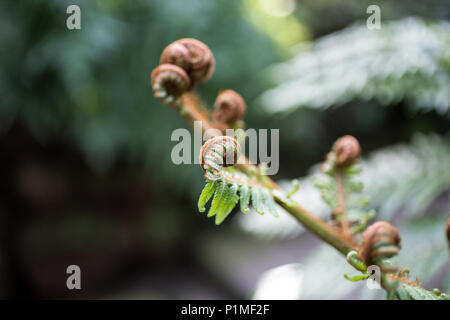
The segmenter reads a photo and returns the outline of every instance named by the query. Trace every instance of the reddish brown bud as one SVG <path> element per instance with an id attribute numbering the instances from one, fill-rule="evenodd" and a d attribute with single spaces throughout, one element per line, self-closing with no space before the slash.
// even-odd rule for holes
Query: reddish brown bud
<path id="1" fill-rule="evenodd" d="M 383 268 L 382 260 L 389 258 L 397 254 L 401 248 L 400 244 L 401 240 L 398 230 L 388 222 L 380 221 L 373 224 L 366 229 L 363 235 L 362 252 L 361 250 L 360 256 L 361 260 L 367 265 L 372 265 L 376 264 Z"/>
<path id="2" fill-rule="evenodd" d="M 174 98 L 178 97 L 188 90 L 190 84 L 190 80 L 188 76 L 185 71 L 181 68 L 175 65 L 169 64 L 162 64 L 153 70 L 151 76 L 152 88 L 153 88 L 155 97 L 167 100 L 171 103 Z"/>
<path id="3" fill-rule="evenodd" d="M 185 70 L 189 70 L 190 66 L 190 55 L 188 50 L 185 46 L 178 42 L 173 42 L 164 49 L 161 55 L 160 60 L 160 64 L 173 64 L 179 66 Z"/>
<path id="4" fill-rule="evenodd" d="M 336 154 L 336 163 L 338 166 L 345 167 L 349 166 L 354 163 L 356 159 L 360 156 L 361 150 L 358 140 L 354 137 L 350 135 L 346 135 L 336 140 L 331 150 Z"/>
<path id="5" fill-rule="evenodd" d="M 161 64 L 167 63 L 174 64 L 184 69 L 190 77 L 191 83 L 191 87 L 198 83 L 204 82 L 210 78 L 214 70 L 215 64 L 215 59 L 210 49 L 201 41 L 191 38 L 184 38 L 174 42 L 165 48 L 161 56 L 160 61 Z"/>
<path id="6" fill-rule="evenodd" d="M 233 123 L 238 120 L 242 119 L 246 111 L 247 106 L 244 100 L 241 95 L 236 92 L 232 90 L 225 90 L 220 92 L 215 102 L 214 107 L 213 119 L 217 122 L 228 123 Z"/>

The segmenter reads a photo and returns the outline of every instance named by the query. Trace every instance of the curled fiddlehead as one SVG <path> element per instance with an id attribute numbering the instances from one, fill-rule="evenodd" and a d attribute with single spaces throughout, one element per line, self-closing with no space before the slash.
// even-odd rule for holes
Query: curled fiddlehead
<path id="1" fill-rule="evenodd" d="M 379 221 L 368 227 L 363 234 L 362 251 L 359 256 L 366 265 L 378 265 L 383 272 L 395 272 L 397 268 L 390 265 L 386 260 L 398 254 L 401 248 L 400 244 L 401 240 L 398 230 L 388 222 L 383 221 Z"/>
<path id="2" fill-rule="evenodd" d="M 190 85 L 190 81 L 189 77 L 185 71 L 181 68 L 175 65 L 171 64 L 161 64 L 156 68 L 152 71 L 151 78 L 151 82 L 155 97 L 160 98 L 163 103 L 172 103 L 176 102 L 181 95 L 189 89 Z"/>
<path id="3" fill-rule="evenodd" d="M 212 115 L 213 119 L 216 123 L 227 124 L 231 126 L 243 118 L 247 108 L 246 104 L 242 96 L 233 90 L 227 90 L 221 91 L 216 99 L 214 106 L 214 111 Z"/>
<path id="4" fill-rule="evenodd" d="M 347 167 L 353 164 L 359 157 L 361 153 L 361 149 L 358 140 L 354 137 L 350 135 L 345 135 L 337 140 L 333 145 L 332 150 L 336 156 L 336 165 L 342 167 Z"/>
<path id="5" fill-rule="evenodd" d="M 273 216 L 278 217 L 278 213 L 274 199 L 275 190 L 269 189 L 258 175 L 248 175 L 238 171 L 232 167 L 236 162 L 240 153 L 240 148 L 236 139 L 226 136 L 220 136 L 209 139 L 203 146 L 200 153 L 200 163 L 206 179 L 206 184 L 200 196 L 198 203 L 199 212 L 205 212 L 205 206 L 212 197 L 212 201 L 207 216 L 210 217 L 216 216 L 215 223 L 220 225 L 230 213 L 236 205 L 240 202 L 240 208 L 243 213 L 248 213 L 251 205 L 257 213 L 262 214 L 269 211 Z"/>
<path id="6" fill-rule="evenodd" d="M 191 88 L 197 84 L 204 82 L 210 78 L 214 70 L 215 64 L 215 60 L 211 51 L 207 45 L 200 41 L 192 38 L 183 38 L 172 43 L 163 50 L 160 60 L 160 64 L 171 64 L 176 65 L 184 69 L 188 75 L 191 81 Z"/>
<path id="7" fill-rule="evenodd" d="M 397 268 L 392 266 L 388 260 L 400 251 L 400 236 L 396 228 L 387 222 L 383 221 L 375 223 L 365 230 L 363 236 L 363 240 L 359 254 L 354 249 L 347 254 L 347 262 L 363 274 L 350 277 L 345 272 L 344 276 L 347 280 L 354 281 L 364 280 L 369 278 L 368 266 L 377 265 L 381 272 L 380 276 L 381 284 L 388 292 L 390 297 L 395 297 L 397 291 L 402 282 L 410 284 L 407 280 L 408 269 L 402 269 L 396 274 Z"/>
<path id="8" fill-rule="evenodd" d="M 374 210 L 366 210 L 365 208 L 369 203 L 369 199 L 361 193 L 363 189 L 363 184 L 358 178 L 362 170 L 358 158 L 360 154 L 359 142 L 353 137 L 348 135 L 340 138 L 334 143 L 331 150 L 326 156 L 325 162 L 321 165 L 321 173 L 317 175 L 313 181 L 314 185 L 321 193 L 322 198 L 332 210 L 331 215 L 331 222 L 333 226 L 340 228 L 345 233 L 350 235 L 358 233 L 364 230 L 368 222 L 375 214 Z"/>
<path id="9" fill-rule="evenodd" d="M 236 164 L 237 159 L 240 152 L 240 147 L 238 142 L 234 138 L 227 136 L 218 136 L 210 139 L 203 145 L 200 151 L 199 160 L 201 167 L 204 172 L 205 178 L 211 181 L 219 180 L 224 167 L 232 166 Z"/>

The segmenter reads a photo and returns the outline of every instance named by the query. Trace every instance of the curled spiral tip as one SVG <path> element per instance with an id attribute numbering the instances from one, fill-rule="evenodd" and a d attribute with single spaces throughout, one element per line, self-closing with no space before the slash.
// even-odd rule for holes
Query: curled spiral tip
<path id="1" fill-rule="evenodd" d="M 245 102 L 241 95 L 233 90 L 228 89 L 220 92 L 215 102 L 214 107 L 213 119 L 217 122 L 228 123 L 233 123 L 237 121 L 242 119 L 246 111 L 247 107 Z"/>
<path id="2" fill-rule="evenodd" d="M 184 69 L 189 76 L 191 81 L 191 87 L 198 83 L 204 82 L 210 78 L 215 68 L 215 60 L 213 54 L 207 45 L 200 41 L 192 38 L 183 38 L 172 43 L 164 49 L 160 59 L 160 64 L 174 64 Z"/>
<path id="3" fill-rule="evenodd" d="M 384 271 L 390 272 L 394 268 L 384 263 L 384 260 L 390 258 L 398 253 L 401 247 L 400 245 L 401 239 L 398 230 L 388 222 L 383 221 L 379 221 L 368 227 L 364 233 L 363 236 L 361 259 L 366 265 L 377 265 Z"/>
<path id="4" fill-rule="evenodd" d="M 169 64 L 161 64 L 156 68 L 152 71 L 151 78 L 152 87 L 154 91 L 154 96 L 161 99 L 165 103 L 170 103 L 187 91 L 190 85 L 190 80 L 188 76 L 185 71 L 181 68 L 175 65 Z"/>
<path id="5" fill-rule="evenodd" d="M 361 150 L 360 145 L 357 139 L 350 135 L 346 135 L 336 140 L 331 150 L 336 154 L 336 163 L 338 166 L 345 167 L 349 166 L 354 163 L 356 159 L 360 156 Z"/>
<path id="6" fill-rule="evenodd" d="M 167 46 L 163 51 L 160 58 L 160 64 L 173 64 L 179 66 L 185 70 L 189 70 L 190 66 L 190 55 L 188 50 L 185 46 L 180 43 L 176 41 Z"/>
<path id="7" fill-rule="evenodd" d="M 232 166 L 236 164 L 240 151 L 240 146 L 236 139 L 228 136 L 218 136 L 207 140 L 200 150 L 199 159 L 200 164 L 206 179 L 214 181 L 220 178 L 220 172 L 222 171 L 223 167 Z"/>

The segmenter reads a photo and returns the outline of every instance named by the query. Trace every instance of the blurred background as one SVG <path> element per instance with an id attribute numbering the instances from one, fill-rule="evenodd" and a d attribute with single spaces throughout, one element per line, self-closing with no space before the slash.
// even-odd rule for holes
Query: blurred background
<path id="1" fill-rule="evenodd" d="M 218 63 L 213 78 L 197 90 L 211 106 L 219 90 L 229 88 L 242 94 L 250 107 L 246 117 L 247 128 L 280 128 L 280 170 L 275 179 L 283 184 L 293 178 L 301 179 L 297 201 L 326 219 L 330 213 L 309 181 L 336 137 L 350 133 L 359 139 L 364 152 L 362 177 L 378 218 L 391 221 L 400 228 L 403 244 L 398 263 L 409 266 L 427 288 L 439 287 L 450 292 L 450 261 L 443 227 L 450 214 L 450 4 L 449 0 L 376 1 L 381 10 L 381 30 L 368 30 L 366 9 L 374 1 L 356 0 L 245 0 L 53 1 L 0 1 L 0 159 L 0 298 L 232 299 L 255 298 L 320 299 L 383 299 L 384 293 L 344 280 L 343 273 L 353 271 L 339 254 L 307 232 L 285 214 L 278 218 L 236 212 L 219 228 L 195 208 L 204 181 L 199 166 L 174 165 L 169 158 L 175 142 L 169 141 L 173 129 L 187 127 L 180 116 L 153 98 L 148 78 L 164 47 L 178 38 L 194 37 L 209 45 Z M 72 264 L 80 265 L 82 290 L 66 289 L 66 267 Z M 81 7 L 81 30 L 66 29 L 66 8 L 73 3 Z"/>

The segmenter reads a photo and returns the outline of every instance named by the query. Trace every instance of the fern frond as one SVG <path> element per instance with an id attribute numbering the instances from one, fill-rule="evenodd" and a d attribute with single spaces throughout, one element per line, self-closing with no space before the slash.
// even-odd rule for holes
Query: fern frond
<path id="1" fill-rule="evenodd" d="M 234 183 L 227 187 L 225 192 L 226 194 L 223 201 L 221 206 L 217 213 L 215 222 L 217 225 L 221 224 L 230 213 L 236 205 L 238 203 L 239 199 L 238 194 L 237 196 L 238 186 Z"/>
<path id="2" fill-rule="evenodd" d="M 396 289 L 397 298 L 401 300 L 448 300 L 448 296 L 445 294 L 436 294 L 421 287 L 409 284 L 403 283 Z"/>
<path id="3" fill-rule="evenodd" d="M 218 181 L 218 186 L 215 191 L 211 206 L 208 212 L 207 217 L 211 217 L 215 216 L 219 208 L 220 208 L 225 197 L 226 191 L 228 187 L 226 181 Z"/>
<path id="4" fill-rule="evenodd" d="M 365 210 L 365 208 L 370 202 L 368 197 L 361 195 L 363 184 L 359 179 L 360 174 L 362 170 L 359 161 L 348 167 L 342 169 L 343 181 L 343 186 L 346 202 L 345 214 L 347 220 L 351 226 L 351 232 L 354 234 L 362 231 L 366 226 L 368 221 L 373 218 L 375 214 L 375 210 Z M 320 192 L 323 200 L 333 211 L 338 207 L 337 176 L 336 156 L 334 152 L 329 152 L 326 162 L 322 165 L 322 173 L 317 174 L 313 180 L 313 184 Z"/>
<path id="5" fill-rule="evenodd" d="M 252 205 L 257 213 L 262 214 L 264 214 L 263 204 L 262 193 L 260 188 L 256 187 L 252 187 L 251 190 L 251 199 Z"/>
<path id="6" fill-rule="evenodd" d="M 204 212 L 206 204 L 212 198 L 212 203 L 207 215 L 209 217 L 216 217 L 215 223 L 218 225 L 222 223 L 238 203 L 240 203 L 240 208 L 243 213 L 248 213 L 250 209 L 250 203 L 256 212 L 262 215 L 267 212 L 275 217 L 279 216 L 274 197 L 290 204 L 296 204 L 291 200 L 280 190 L 273 190 L 258 181 L 259 177 L 256 176 L 252 178 L 245 174 L 231 168 L 223 168 L 219 171 L 215 171 L 215 181 L 207 180 L 198 201 L 198 207 L 200 212 Z"/>
<path id="7" fill-rule="evenodd" d="M 208 181 L 203 189 L 198 201 L 198 208 L 200 212 L 204 212 L 206 210 L 205 207 L 206 204 L 210 199 L 214 193 L 215 189 L 215 181 Z"/>
<path id="8" fill-rule="evenodd" d="M 207 215 L 209 217 L 216 217 L 215 223 L 218 225 L 222 223 L 238 203 L 240 203 L 240 208 L 243 213 L 248 213 L 250 208 L 250 203 L 257 213 L 262 215 L 267 212 L 275 217 L 279 216 L 274 197 L 273 190 L 258 184 L 254 181 L 244 177 L 245 175 L 241 173 L 233 173 L 232 175 L 224 174 L 222 179 L 213 181 L 207 181 L 198 201 L 198 207 L 200 212 L 205 212 L 205 206 L 212 197 L 212 203 Z"/>
<path id="9" fill-rule="evenodd" d="M 262 194 L 264 207 L 275 217 L 278 218 L 279 216 L 272 194 L 270 193 L 268 189 L 262 189 Z"/>
<path id="10" fill-rule="evenodd" d="M 403 285 L 404 284 L 400 284 L 396 291 L 397 296 L 399 300 L 411 300 L 411 297 L 405 289 Z"/>
<path id="11" fill-rule="evenodd" d="M 243 213 L 247 213 L 249 212 L 249 208 L 250 196 L 251 194 L 248 186 L 243 184 L 239 187 L 240 199 L 240 209 Z"/>
<path id="12" fill-rule="evenodd" d="M 265 92 L 261 98 L 264 109 L 271 113 L 291 111 L 300 108 L 323 109 L 342 106 L 350 101 L 366 100 L 376 100 L 381 105 L 393 105 L 400 101 L 407 101 L 406 105 L 413 111 L 421 110 L 425 112 L 434 109 L 436 112 L 450 116 L 450 92 L 447 87 L 450 80 L 449 65 L 450 25 L 445 21 L 428 22 L 418 18 L 408 18 L 384 24 L 382 32 L 371 32 L 364 24 L 352 26 L 317 40 L 307 51 L 303 51 L 290 61 L 279 64 L 272 68 L 272 75 L 278 86 Z M 355 49 L 355 44 L 363 44 L 364 48 Z M 414 58 L 408 57 L 408 52 L 414 52 Z"/>

